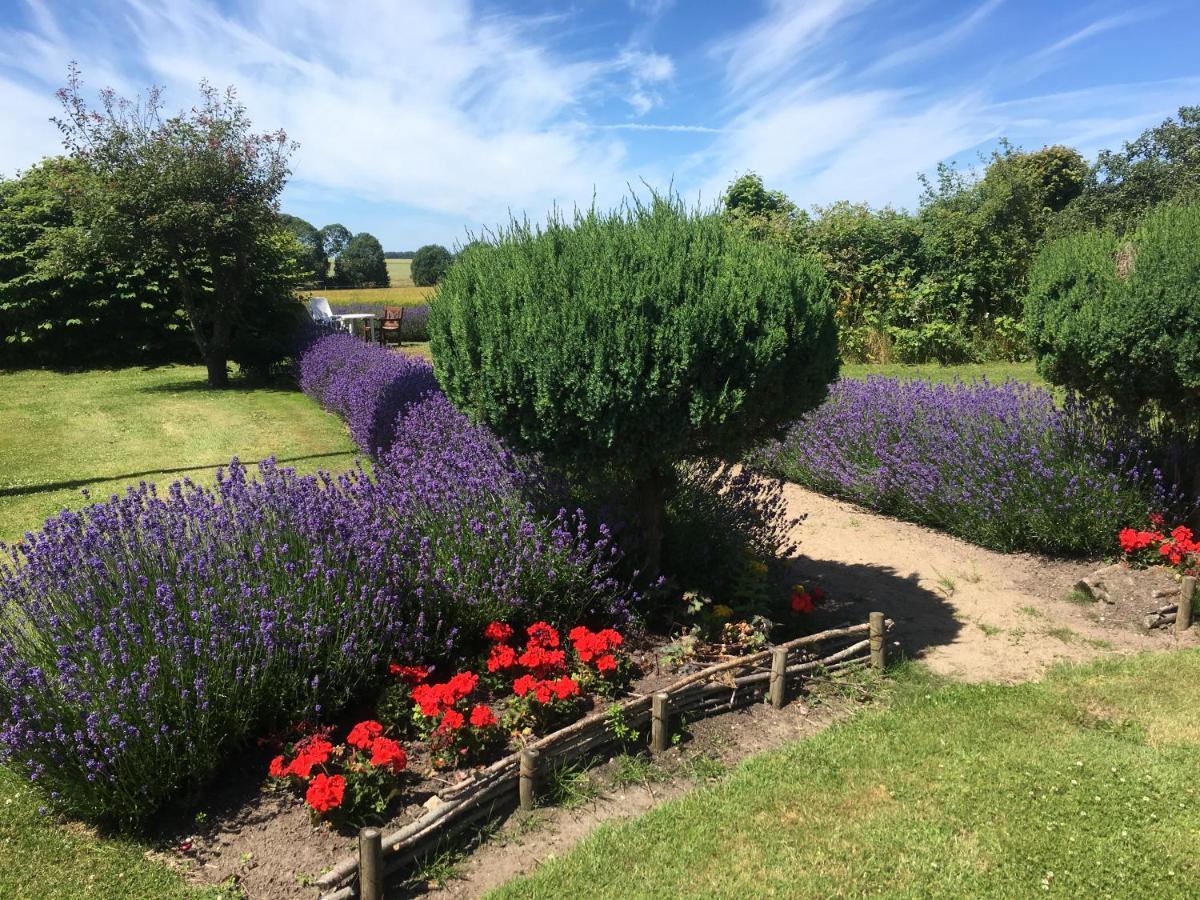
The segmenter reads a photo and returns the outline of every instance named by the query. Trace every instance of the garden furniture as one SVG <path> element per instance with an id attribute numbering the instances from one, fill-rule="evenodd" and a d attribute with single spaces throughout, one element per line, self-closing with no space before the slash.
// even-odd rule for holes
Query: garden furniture
<path id="1" fill-rule="evenodd" d="M 334 315 L 327 298 L 320 296 L 314 296 L 309 299 L 308 308 L 310 315 L 315 322 L 335 327 L 340 329 L 344 327 L 342 323 L 343 316 Z"/>
<path id="2" fill-rule="evenodd" d="M 389 343 L 402 344 L 402 325 L 404 313 L 404 307 L 385 307 L 384 314 L 380 328 L 380 343 L 385 345 Z"/>
<path id="3" fill-rule="evenodd" d="M 337 317 L 351 334 L 356 334 L 356 323 L 360 323 L 360 335 L 369 343 L 376 342 L 376 329 L 378 318 L 374 313 L 345 313 Z"/>

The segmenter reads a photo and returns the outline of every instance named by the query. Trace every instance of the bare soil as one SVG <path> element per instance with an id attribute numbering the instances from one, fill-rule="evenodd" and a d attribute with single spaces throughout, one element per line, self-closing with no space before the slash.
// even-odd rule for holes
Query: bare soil
<path id="1" fill-rule="evenodd" d="M 846 621 L 860 622 L 870 610 L 880 610 L 897 622 L 896 639 L 907 656 L 923 660 L 933 671 L 961 680 L 1012 682 L 1037 678 L 1049 666 L 1060 661 L 1198 645 L 1197 628 L 1181 638 L 1169 630 L 1148 631 L 1139 625 L 1149 609 L 1124 600 L 1114 604 L 1069 601 L 1073 585 L 1103 564 L 1100 560 L 1054 560 L 1027 554 L 1003 554 L 981 549 L 953 537 L 879 515 L 789 484 L 784 489 L 791 514 L 808 514 L 794 535 L 802 553 L 791 563 L 798 582 L 823 586 L 831 602 L 816 614 L 817 629 Z"/>
<path id="2" fill-rule="evenodd" d="M 984 550 L 953 538 L 788 485 L 784 493 L 792 515 L 807 516 L 794 535 L 801 552 L 789 563 L 796 582 L 824 588 L 829 600 L 812 615 L 811 630 L 863 622 L 870 611 L 880 610 L 896 622 L 893 650 L 924 661 L 934 671 L 960 680 L 1012 682 L 1036 678 L 1055 662 L 1200 644 L 1196 628 L 1180 639 L 1170 630 L 1147 631 L 1139 625 L 1148 610 L 1134 603 L 1102 604 L 1068 600 L 1074 585 L 1101 565 L 1100 561 L 1067 561 Z M 780 712 L 757 706 L 694 723 L 686 740 L 654 762 L 645 779 L 631 783 L 612 761 L 588 773 L 592 797 L 570 808 L 546 807 L 530 815 L 511 814 L 466 857 L 449 856 L 424 872 L 432 880 L 390 885 L 389 896 L 475 897 L 569 849 L 605 820 L 636 815 L 695 786 L 714 767 L 695 760 L 714 760 L 723 767 L 818 731 L 855 708 L 854 697 L 819 688 Z M 353 835 L 313 825 L 301 801 L 290 793 L 264 791 L 259 773 L 265 772 L 267 755 L 246 761 L 244 780 L 230 782 L 207 801 L 208 817 L 174 829 L 166 856 L 205 883 L 233 882 L 252 900 L 315 899 L 314 878 L 356 848 Z M 439 784 L 425 780 L 412 791 L 412 804 L 398 813 L 385 831 L 416 818 Z M 649 674 L 641 687 L 648 689 L 659 675 Z"/>

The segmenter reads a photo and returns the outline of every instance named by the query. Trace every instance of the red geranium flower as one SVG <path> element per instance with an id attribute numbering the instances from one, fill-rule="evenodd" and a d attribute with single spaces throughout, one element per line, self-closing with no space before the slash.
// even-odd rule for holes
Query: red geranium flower
<path id="1" fill-rule="evenodd" d="M 323 738 L 315 737 L 302 742 L 297 749 L 297 756 L 287 768 L 287 773 L 303 778 L 308 778 L 311 774 L 313 768 L 327 762 L 333 749 L 332 744 Z"/>
<path id="2" fill-rule="evenodd" d="M 366 749 L 371 742 L 383 733 L 383 726 L 376 721 L 368 720 L 357 723 L 347 736 L 346 743 L 359 749 Z"/>
<path id="3" fill-rule="evenodd" d="M 791 609 L 797 613 L 810 613 L 814 611 L 815 607 L 811 595 L 802 590 L 794 590 L 791 599 Z"/>
<path id="4" fill-rule="evenodd" d="M 447 709 L 443 715 L 437 730 L 444 731 L 457 730 L 465 724 L 465 719 L 462 713 L 453 709 Z"/>
<path id="5" fill-rule="evenodd" d="M 496 644 L 491 648 L 487 664 L 487 668 L 489 672 L 494 672 L 513 667 L 517 662 L 517 655 L 513 648 L 505 644 Z"/>
<path id="6" fill-rule="evenodd" d="M 505 623 L 499 622 L 492 622 L 484 629 L 484 634 L 485 638 L 491 641 L 499 643 L 508 641 L 513 635 L 513 631 L 512 627 Z"/>
<path id="7" fill-rule="evenodd" d="M 480 728 L 490 727 L 497 724 L 496 716 L 488 706 L 480 704 L 475 706 L 470 713 L 470 723 L 473 727 Z"/>
<path id="8" fill-rule="evenodd" d="M 278 778 L 288 775 L 288 767 L 284 764 L 284 756 L 280 755 L 273 758 L 269 765 L 269 775 Z"/>
<path id="9" fill-rule="evenodd" d="M 529 637 L 529 646 L 550 649 L 558 648 L 560 641 L 559 634 L 554 628 L 544 621 L 534 623 L 527 628 L 527 633 Z"/>
<path id="10" fill-rule="evenodd" d="M 389 664 L 389 673 L 410 687 L 413 687 L 424 682 L 428 676 L 430 670 L 425 667 L 419 666 L 407 666 L 394 664 Z"/>
<path id="11" fill-rule="evenodd" d="M 344 798 L 345 788 L 345 778 L 339 775 L 327 776 L 321 773 L 314 778 L 308 787 L 305 798 L 307 803 L 315 810 L 320 813 L 324 813 L 341 805 Z"/>
<path id="12" fill-rule="evenodd" d="M 407 760 L 406 752 L 400 744 L 394 740 L 384 737 L 378 737 L 370 745 L 370 764 L 377 767 L 388 767 L 398 773 L 406 768 Z"/>
<path id="13" fill-rule="evenodd" d="M 595 663 L 597 670 L 603 673 L 613 671 L 617 668 L 617 662 L 614 656 L 610 654 L 604 654 L 596 659 Z"/>

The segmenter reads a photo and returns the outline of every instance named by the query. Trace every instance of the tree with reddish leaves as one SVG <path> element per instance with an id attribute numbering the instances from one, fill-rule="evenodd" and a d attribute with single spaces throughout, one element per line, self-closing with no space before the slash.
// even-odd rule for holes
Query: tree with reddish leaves
<path id="1" fill-rule="evenodd" d="M 232 87 L 223 92 L 202 81 L 198 106 L 165 119 L 161 88 L 153 88 L 136 100 L 121 99 L 110 88 L 100 92 L 100 108 L 92 109 L 82 96 L 79 69 L 71 65 L 67 86 L 58 92 L 64 116 L 55 119 L 69 153 L 83 164 L 83 175 L 69 187 L 70 199 L 83 225 L 76 237 L 104 258 L 163 271 L 186 314 L 213 388 L 228 384 L 227 362 L 276 323 L 290 323 L 302 249 L 281 227 L 277 202 L 290 171 L 287 164 L 295 146 L 282 131 L 256 134 Z"/>

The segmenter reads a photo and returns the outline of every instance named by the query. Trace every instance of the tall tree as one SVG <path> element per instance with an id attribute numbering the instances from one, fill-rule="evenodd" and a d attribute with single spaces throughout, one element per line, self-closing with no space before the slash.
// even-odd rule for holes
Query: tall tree
<path id="1" fill-rule="evenodd" d="M 440 282 L 455 257 L 442 245 L 428 244 L 418 249 L 412 259 L 411 266 L 411 277 L 415 286 L 433 286 Z"/>
<path id="2" fill-rule="evenodd" d="M 385 287 L 391 284 L 381 244 L 376 238 L 368 233 L 363 232 L 355 235 L 338 255 L 335 261 L 335 276 L 339 284 L 350 286 L 368 286 Z"/>
<path id="3" fill-rule="evenodd" d="M 267 300 L 256 292 L 264 254 L 283 260 L 273 251 L 279 229 L 278 199 L 289 174 L 288 160 L 295 147 L 282 131 L 256 134 L 232 87 L 222 93 L 203 81 L 200 86 L 201 100 L 197 108 L 163 119 L 161 89 L 153 88 L 139 102 L 120 99 L 111 89 L 101 92 L 101 109 L 92 110 L 82 96 L 79 70 L 72 65 L 67 86 L 58 92 L 65 113 L 57 122 L 69 151 L 95 176 L 78 180 L 73 203 L 83 221 L 82 235 L 102 253 L 120 260 L 164 266 L 172 290 L 187 313 L 195 341 L 207 368 L 209 384 L 217 388 L 228 383 L 227 366 L 236 331 L 249 305 Z"/>
<path id="4" fill-rule="evenodd" d="M 343 252 L 353 236 L 349 229 L 337 222 L 323 227 L 319 232 L 325 252 L 329 257 L 334 259 Z"/>
<path id="5" fill-rule="evenodd" d="M 281 225 L 294 236 L 304 251 L 302 261 L 305 279 L 317 283 L 322 283 L 328 278 L 329 256 L 326 251 L 321 232 L 310 223 L 298 217 L 282 213 L 280 219 Z"/>

